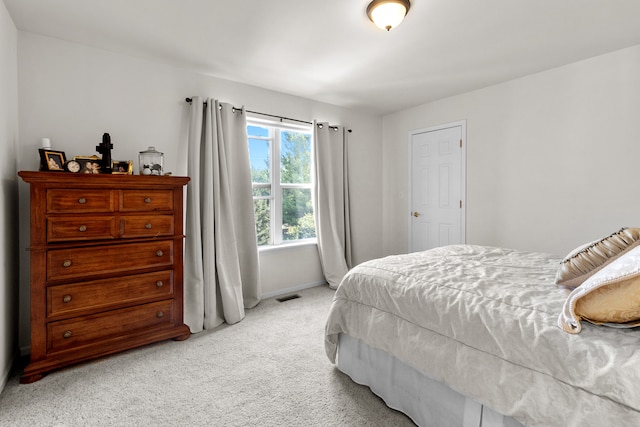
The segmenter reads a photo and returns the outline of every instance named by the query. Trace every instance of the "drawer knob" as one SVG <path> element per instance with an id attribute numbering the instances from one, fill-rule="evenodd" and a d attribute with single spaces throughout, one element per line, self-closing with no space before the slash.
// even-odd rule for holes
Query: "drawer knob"
<path id="1" fill-rule="evenodd" d="M 63 263 L 63 267 L 67 268 L 71 266 L 72 265 L 72 261 L 70 260 L 65 260 Z"/>
<path id="2" fill-rule="evenodd" d="M 147 204 L 151 203 L 151 199 L 150 197 L 146 197 L 144 200 L 144 203 L 148 203 Z"/>
<path id="3" fill-rule="evenodd" d="M 159 311 L 156 313 L 156 317 L 159 318 L 163 318 L 164 316 L 164 315 L 163 311 Z"/>
<path id="4" fill-rule="evenodd" d="M 78 199 L 78 203 L 81 204 L 86 204 L 87 201 L 86 198 L 82 197 Z"/>
<path id="5" fill-rule="evenodd" d="M 152 228 L 152 224 L 151 223 L 147 223 L 146 225 L 145 223 L 145 227 L 146 229 L 150 229 Z"/>
<path id="6" fill-rule="evenodd" d="M 64 295 L 63 297 L 63 301 L 64 303 L 68 303 L 71 302 L 72 298 L 71 295 Z"/>
<path id="7" fill-rule="evenodd" d="M 159 281 L 156 282 L 156 286 L 159 288 L 163 286 L 163 282 L 159 280 Z"/>
<path id="8" fill-rule="evenodd" d="M 68 330 L 63 333 L 63 337 L 64 339 L 68 339 L 72 337 L 72 331 Z"/>
<path id="9" fill-rule="evenodd" d="M 82 225 L 77 229 L 81 232 L 85 232 L 87 229 L 86 225 Z"/>
<path id="10" fill-rule="evenodd" d="M 156 254 L 158 257 L 162 257 L 163 255 L 163 251 L 161 250 L 157 250 Z"/>

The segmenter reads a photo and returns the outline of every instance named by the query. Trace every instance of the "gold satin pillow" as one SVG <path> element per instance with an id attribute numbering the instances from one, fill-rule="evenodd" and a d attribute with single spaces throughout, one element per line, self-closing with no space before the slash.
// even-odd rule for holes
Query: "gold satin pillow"
<path id="1" fill-rule="evenodd" d="M 576 302 L 575 309 L 575 314 L 586 320 L 596 324 L 613 323 L 629 323 L 640 319 L 640 277 L 636 277 L 630 279 L 617 281 L 596 289 L 585 295 Z"/>
<path id="2" fill-rule="evenodd" d="M 556 284 L 570 288 L 575 288 L 579 286 L 586 280 L 598 271 L 631 249 L 640 244 L 640 228 L 622 228 L 621 230 L 606 237 L 576 248 L 562 260 L 556 274 Z"/>

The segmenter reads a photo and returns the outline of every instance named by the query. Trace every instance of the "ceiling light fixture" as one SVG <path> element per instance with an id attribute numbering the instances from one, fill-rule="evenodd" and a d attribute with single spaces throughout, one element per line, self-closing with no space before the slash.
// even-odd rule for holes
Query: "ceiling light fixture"
<path id="1" fill-rule="evenodd" d="M 368 6 L 366 11 L 369 18 L 375 25 L 382 29 L 389 30 L 396 27 L 402 22 L 410 7 L 410 0 L 373 0 Z"/>

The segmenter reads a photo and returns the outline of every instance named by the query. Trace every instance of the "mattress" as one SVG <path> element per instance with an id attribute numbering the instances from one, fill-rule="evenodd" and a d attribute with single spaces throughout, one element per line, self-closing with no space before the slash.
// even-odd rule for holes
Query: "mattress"
<path id="1" fill-rule="evenodd" d="M 444 383 L 453 390 L 528 426 L 640 425 L 640 332 L 636 329 L 622 330 L 587 324 L 579 336 L 568 334 L 557 327 L 557 319 L 567 294 L 553 283 L 560 259 L 547 254 L 471 245 L 453 245 L 423 252 L 388 257 L 363 263 L 350 271 L 337 289 L 326 324 L 325 347 L 329 359 L 335 363 L 340 334 L 345 334 L 389 354 L 433 380 Z"/>

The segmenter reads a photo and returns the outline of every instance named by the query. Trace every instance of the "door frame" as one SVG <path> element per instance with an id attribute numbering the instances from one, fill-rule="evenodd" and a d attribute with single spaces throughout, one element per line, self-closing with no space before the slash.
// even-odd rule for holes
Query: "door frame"
<path id="1" fill-rule="evenodd" d="M 414 135 L 456 127 L 461 127 L 461 134 L 462 144 L 460 162 L 461 178 L 460 176 L 461 190 L 460 196 L 462 201 L 461 218 L 461 235 L 460 235 L 462 243 L 466 243 L 466 209 L 467 205 L 466 196 L 466 149 L 467 145 L 466 128 L 466 119 L 457 121 L 418 129 L 408 131 L 408 153 L 407 157 L 408 165 L 408 222 L 408 246 L 407 251 L 411 252 L 413 236 L 412 229 L 412 219 L 411 215 L 412 209 L 412 192 L 413 188 L 412 177 L 412 139 Z"/>

